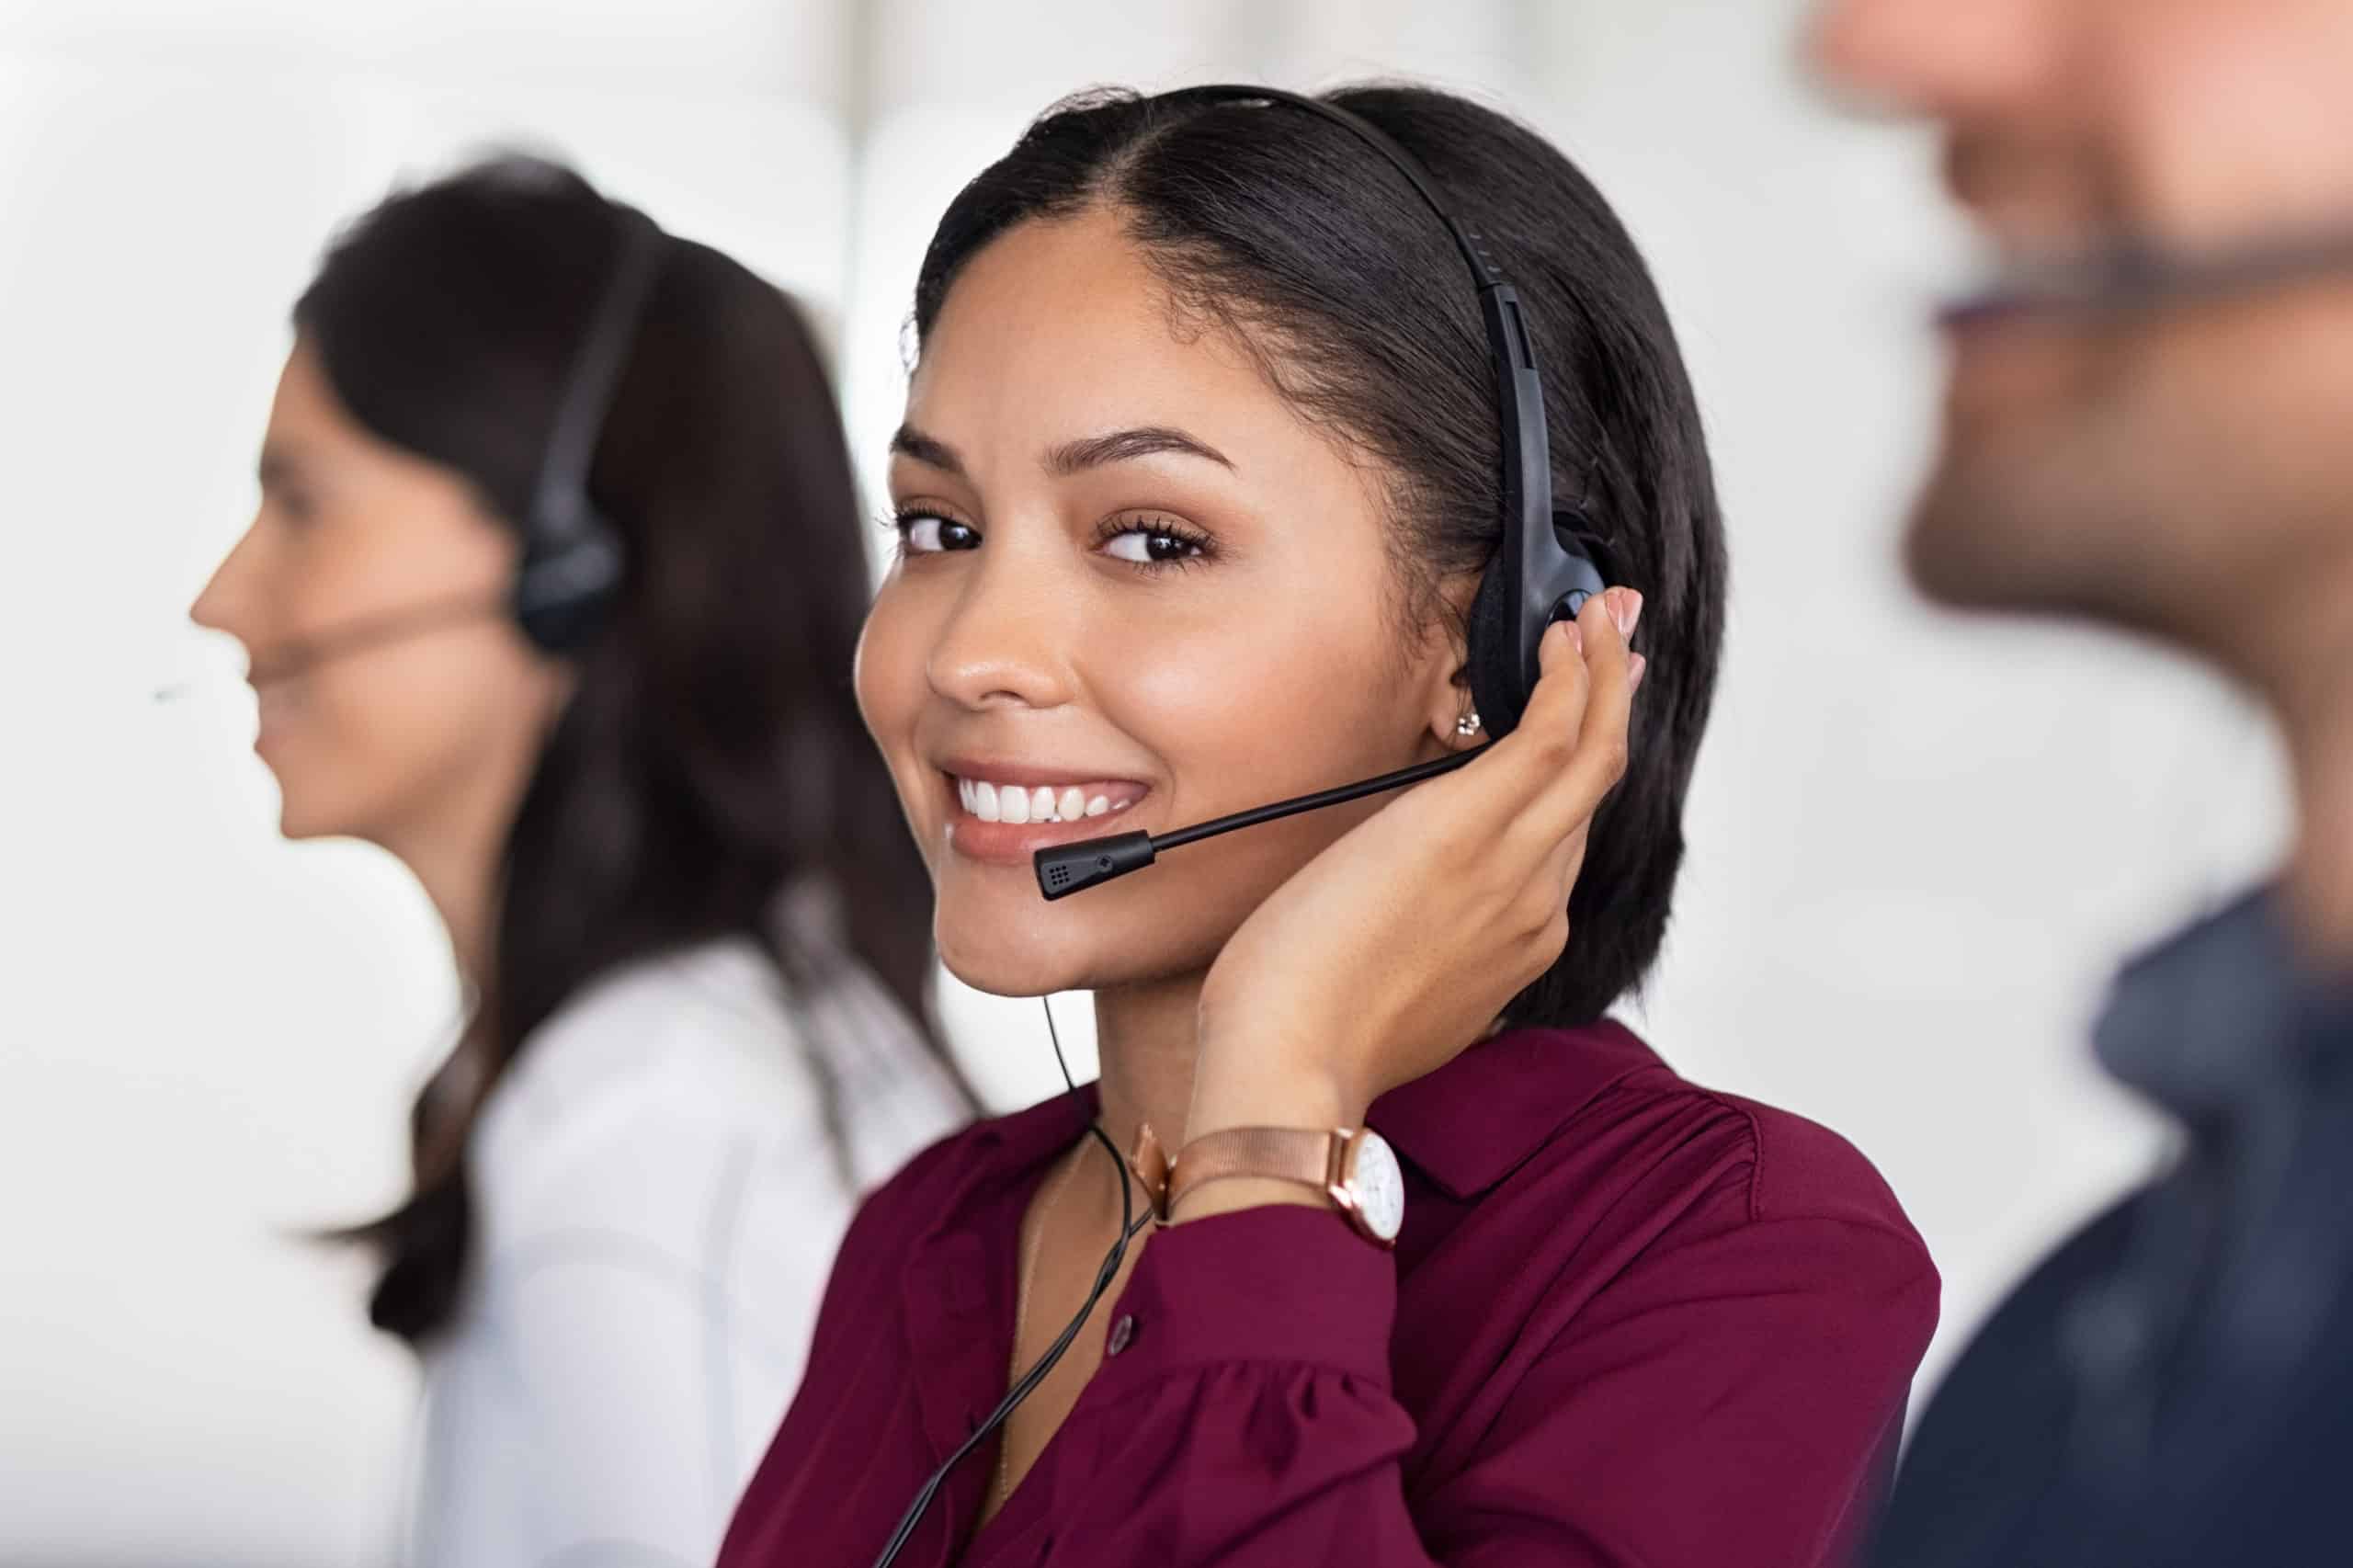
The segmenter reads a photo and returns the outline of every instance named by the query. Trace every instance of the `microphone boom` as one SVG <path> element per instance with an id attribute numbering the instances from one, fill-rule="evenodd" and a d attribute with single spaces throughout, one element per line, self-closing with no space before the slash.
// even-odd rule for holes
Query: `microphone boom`
<path id="1" fill-rule="evenodd" d="M 1461 767 L 1488 749 L 1483 745 L 1364 780 L 1265 805 L 1157 835 L 1142 832 L 1125 833 L 1041 849 L 1033 854 L 1033 869 L 1043 898 L 1054 901 L 1154 864 L 1158 851 L 1178 847 L 1225 834 L 1420 783 Z"/>

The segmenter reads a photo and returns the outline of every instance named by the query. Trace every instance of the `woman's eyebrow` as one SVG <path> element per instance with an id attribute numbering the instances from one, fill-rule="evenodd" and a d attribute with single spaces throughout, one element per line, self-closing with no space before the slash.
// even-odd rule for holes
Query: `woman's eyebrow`
<path id="1" fill-rule="evenodd" d="M 1120 430 L 1063 444 L 1051 449 L 1044 457 L 1047 472 L 1060 478 L 1104 465 L 1167 452 L 1204 459 L 1233 471 L 1234 464 L 1213 448 L 1181 430 L 1165 426 L 1148 426 Z"/>
<path id="2" fill-rule="evenodd" d="M 952 447 L 908 424 L 903 424 L 893 434 L 890 442 L 890 450 L 961 478 L 966 476 L 961 458 Z"/>

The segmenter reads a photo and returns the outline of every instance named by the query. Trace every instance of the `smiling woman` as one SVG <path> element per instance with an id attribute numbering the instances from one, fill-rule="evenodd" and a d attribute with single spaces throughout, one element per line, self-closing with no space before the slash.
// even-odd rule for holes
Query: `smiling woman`
<path id="1" fill-rule="evenodd" d="M 1120 824 L 1147 834 L 1450 756 L 1484 741 L 1465 652 L 1476 586 L 1505 533 L 1495 365 L 1459 255 L 1395 165 L 1335 117 L 1256 97 L 1098 96 L 1057 108 L 957 199 L 936 232 L 915 298 L 921 348 L 889 478 L 901 548 L 862 638 L 857 691 L 934 882 L 937 946 L 960 978 L 1002 995 L 1095 991 L 1101 1083 L 935 1147 L 867 1204 L 836 1265 L 805 1382 L 729 1535 L 728 1568 L 861 1560 L 903 1526 L 902 1562 L 1415 1565 L 1527 1561 L 1663 1565 L 1832 1562 L 1862 1517 L 1935 1317 L 1935 1273 L 1893 1197 L 1858 1153 L 1809 1122 L 1682 1082 L 1607 1011 L 1656 958 L 1683 850 L 1679 814 L 1714 687 L 1725 552 L 1699 422 L 1665 313 L 1631 244 L 1597 192 L 1551 146 L 1504 118 L 1441 93 L 1382 87 L 1332 97 L 1401 144 L 1520 291 L 1544 382 L 1553 485 L 1620 584 L 1542 639 L 1542 677 L 1518 724 L 1467 766 L 1398 797 L 1274 821 L 1064 903 L 1041 902 L 1030 855 Z M 1138 1157 L 1111 1182 L 1077 1181 L 1091 1129 Z M 1165 1224 L 1105 1259 L 1131 1207 Z M 1027 1391 L 996 1433 L 984 1418 L 1017 1383 Z"/>
<path id="2" fill-rule="evenodd" d="M 1155 871 L 1156 881 L 1097 894 L 1085 915 L 1041 923 L 1033 882 L 1006 869 L 1086 831 L 1006 811 L 1028 834 L 988 833 L 940 779 L 994 785 L 1002 806 L 1044 786 L 1127 801 L 1128 827 L 1164 828 L 1411 761 L 1427 733 L 1450 739 L 1463 699 L 1435 624 L 1403 641 L 1379 478 L 1270 386 L 1251 354 L 1219 332 L 1171 332 L 1174 300 L 1117 210 L 1101 207 L 1014 228 L 973 256 L 929 323 L 890 479 L 904 551 L 866 630 L 861 697 L 934 867 L 937 937 L 950 968 L 981 989 L 1018 995 L 1150 978 L 1179 966 L 1204 969 L 1243 917 L 1345 823 L 1307 818 Z"/>

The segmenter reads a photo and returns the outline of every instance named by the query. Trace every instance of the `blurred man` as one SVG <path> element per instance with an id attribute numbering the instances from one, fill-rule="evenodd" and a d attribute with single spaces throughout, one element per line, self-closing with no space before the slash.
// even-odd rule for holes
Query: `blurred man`
<path id="1" fill-rule="evenodd" d="M 1911 571 L 1928 595 L 1949 605 L 2090 619 L 2154 636 L 2206 658 L 2260 695 L 2282 724 L 2295 775 L 2301 831 L 2278 882 L 2128 968 L 2096 1036 L 2104 1065 L 2181 1121 L 2188 1136 L 2177 1169 L 2087 1227 L 2022 1285 L 1972 1344 L 1926 1414 L 1881 1532 L 1878 1565 L 2299 1564 L 2353 1562 L 2353 0 L 1831 0 L 1817 17 L 1815 62 L 1843 94 L 1933 120 L 1943 132 L 1951 190 L 2006 263 L 2001 284 L 1951 312 L 1952 366 L 1941 452 L 1910 527 Z"/>

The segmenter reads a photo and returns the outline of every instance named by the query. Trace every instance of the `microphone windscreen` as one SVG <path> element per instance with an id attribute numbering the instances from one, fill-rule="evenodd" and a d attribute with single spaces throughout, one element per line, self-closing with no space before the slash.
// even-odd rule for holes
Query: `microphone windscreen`
<path id="1" fill-rule="evenodd" d="M 1038 850 L 1033 857 L 1033 867 L 1042 896 L 1050 902 L 1153 864 L 1156 854 L 1149 833 L 1131 832 Z"/>

